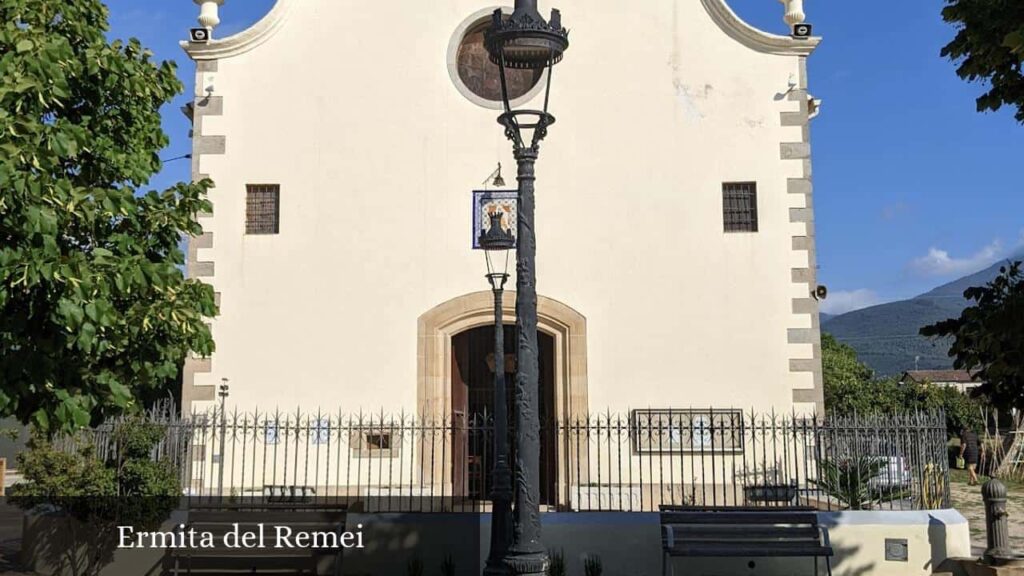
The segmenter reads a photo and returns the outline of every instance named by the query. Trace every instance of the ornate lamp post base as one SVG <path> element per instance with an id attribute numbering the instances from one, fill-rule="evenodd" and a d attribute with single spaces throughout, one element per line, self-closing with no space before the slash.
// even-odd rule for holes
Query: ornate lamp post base
<path id="1" fill-rule="evenodd" d="M 505 562 L 508 568 L 508 573 L 512 576 L 546 576 L 549 564 L 549 559 L 546 552 L 534 553 L 522 555 L 516 555 L 515 552 L 510 552 L 510 555 L 505 557 Z"/>

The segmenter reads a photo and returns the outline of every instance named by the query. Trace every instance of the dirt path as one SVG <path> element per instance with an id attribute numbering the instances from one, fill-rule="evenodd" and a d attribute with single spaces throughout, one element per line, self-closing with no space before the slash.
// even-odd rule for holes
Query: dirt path
<path id="1" fill-rule="evenodd" d="M 973 551 L 979 555 L 986 548 L 985 519 L 984 507 L 979 486 L 970 486 L 962 482 L 951 482 L 950 488 L 952 505 L 969 521 Z M 1011 542 L 1013 549 L 1017 551 L 1024 551 L 1024 492 L 1011 490 L 1008 499 L 1008 514 Z"/>

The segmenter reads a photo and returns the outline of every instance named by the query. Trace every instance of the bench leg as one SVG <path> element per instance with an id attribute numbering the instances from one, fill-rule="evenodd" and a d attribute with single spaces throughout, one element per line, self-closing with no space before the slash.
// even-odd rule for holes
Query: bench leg
<path id="1" fill-rule="evenodd" d="M 826 562 L 827 574 L 828 576 L 832 576 L 831 567 L 831 557 L 826 556 Z"/>
<path id="2" fill-rule="evenodd" d="M 663 576 L 673 576 L 673 568 L 671 563 L 672 557 L 667 553 L 663 553 Z"/>

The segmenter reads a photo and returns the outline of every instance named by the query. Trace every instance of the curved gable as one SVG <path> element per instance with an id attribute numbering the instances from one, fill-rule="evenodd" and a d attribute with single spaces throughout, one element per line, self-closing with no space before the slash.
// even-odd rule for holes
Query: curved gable
<path id="1" fill-rule="evenodd" d="M 184 41 L 179 44 L 193 60 L 209 60 L 227 58 L 247 52 L 262 44 L 276 33 L 286 21 L 292 10 L 301 0 L 276 0 L 274 6 L 265 16 L 252 26 L 238 33 L 222 39 L 216 39 L 204 44 L 198 44 Z"/>
<path id="2" fill-rule="evenodd" d="M 820 36 L 807 39 L 800 39 L 768 33 L 751 26 L 740 18 L 728 5 L 725 0 L 700 0 L 703 6 L 717 26 L 729 36 L 745 46 L 759 52 L 782 55 L 808 55 L 813 52 L 821 40 Z"/>

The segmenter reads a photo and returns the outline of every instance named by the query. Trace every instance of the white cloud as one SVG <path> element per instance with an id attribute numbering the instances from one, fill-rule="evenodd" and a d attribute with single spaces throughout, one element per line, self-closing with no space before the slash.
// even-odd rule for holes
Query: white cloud
<path id="1" fill-rule="evenodd" d="M 829 293 L 827 298 L 821 304 L 821 311 L 828 314 L 836 315 L 871 306 L 881 303 L 881 299 L 875 291 L 868 289 L 858 289 L 849 291 L 835 291 Z"/>
<path id="2" fill-rule="evenodd" d="M 911 271 L 921 276 L 948 276 L 969 274 L 981 270 L 990 265 L 1000 257 L 1004 252 L 1002 244 L 999 240 L 995 240 L 974 254 L 964 258 L 951 257 L 948 251 L 939 249 L 934 247 L 930 248 L 927 255 L 914 259 L 909 266 Z"/>

